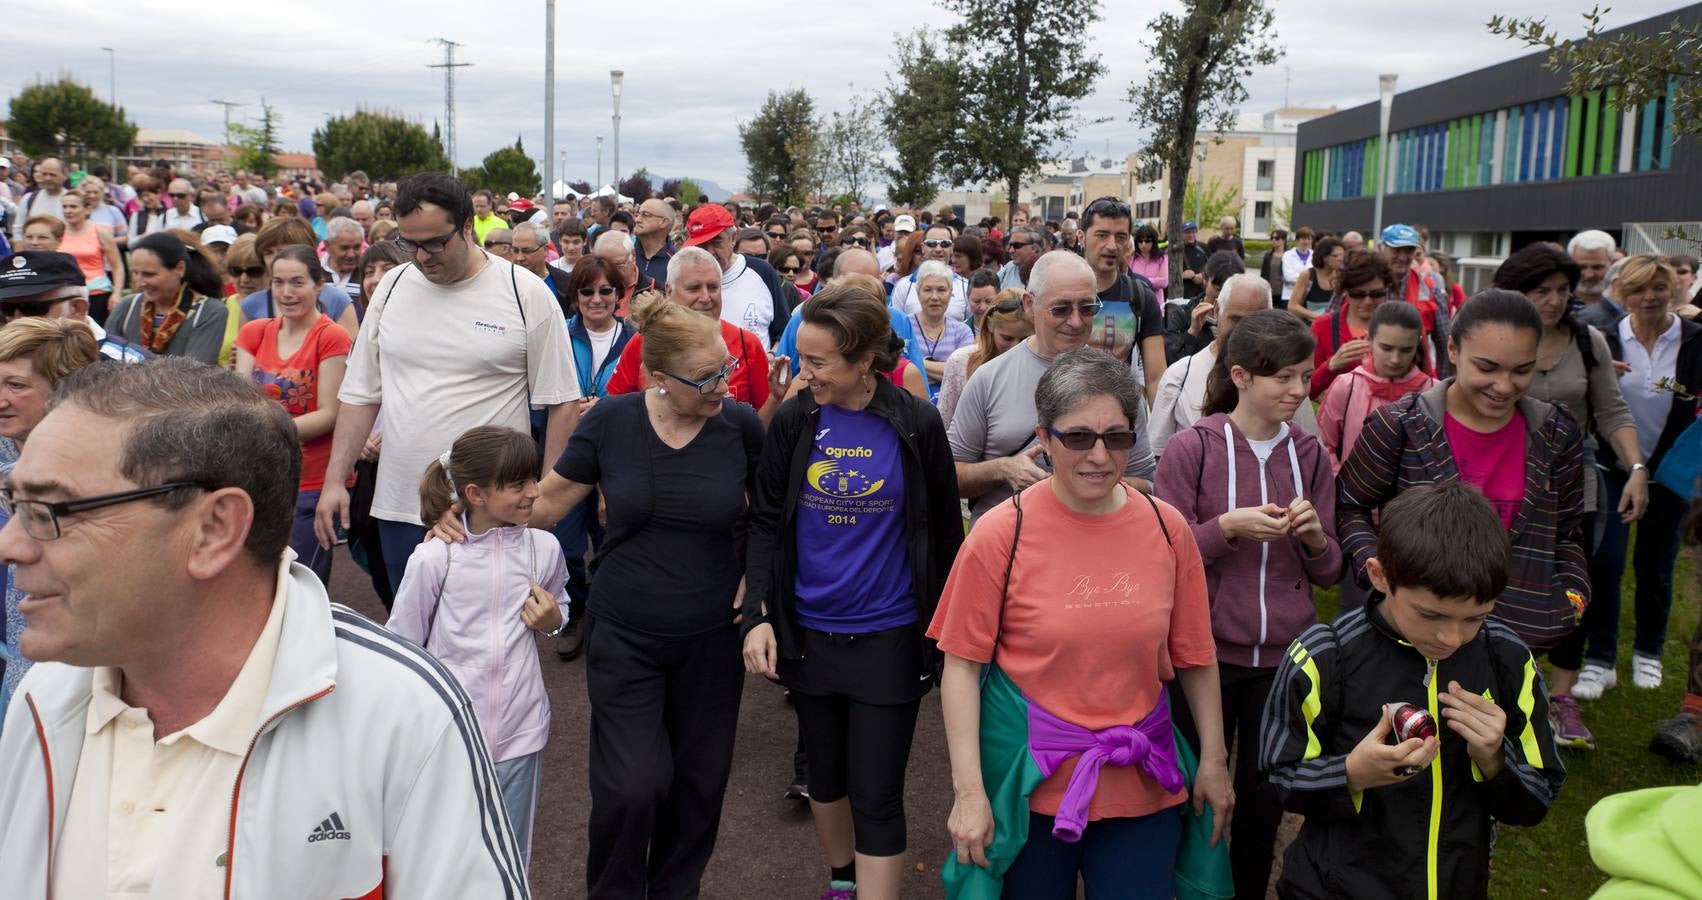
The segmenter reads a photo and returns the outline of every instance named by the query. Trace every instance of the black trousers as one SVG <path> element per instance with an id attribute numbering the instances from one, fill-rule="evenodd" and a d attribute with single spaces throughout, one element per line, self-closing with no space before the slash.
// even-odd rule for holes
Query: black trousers
<path id="1" fill-rule="evenodd" d="M 590 898 L 697 898 L 702 876 L 714 848 L 731 763 L 744 673 L 738 629 L 733 625 L 687 639 L 663 639 L 640 634 L 593 615 L 587 650 L 587 684 L 591 711 L 589 777 L 591 796 L 587 877 Z"/>
<path id="2" fill-rule="evenodd" d="M 1282 818 L 1282 808 L 1279 796 L 1260 774 L 1258 768 L 1260 721 L 1276 672 L 1275 668 L 1251 668 L 1219 663 L 1220 687 L 1226 744 L 1234 750 L 1233 786 L 1236 802 L 1230 836 L 1230 857 L 1236 897 L 1240 900 L 1263 900 L 1272 868 L 1276 834 Z"/>

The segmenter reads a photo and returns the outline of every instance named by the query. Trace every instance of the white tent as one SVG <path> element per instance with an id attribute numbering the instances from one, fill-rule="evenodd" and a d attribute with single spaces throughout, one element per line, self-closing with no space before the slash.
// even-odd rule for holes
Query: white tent
<path id="1" fill-rule="evenodd" d="M 567 186 L 564 182 L 557 180 L 552 187 L 552 196 L 560 198 L 577 198 L 581 195 Z"/>
<path id="2" fill-rule="evenodd" d="M 633 198 L 624 195 L 620 195 L 614 187 L 610 185 L 606 185 L 590 196 L 595 197 L 614 196 L 618 203 L 624 203 L 629 204 L 633 202 Z"/>

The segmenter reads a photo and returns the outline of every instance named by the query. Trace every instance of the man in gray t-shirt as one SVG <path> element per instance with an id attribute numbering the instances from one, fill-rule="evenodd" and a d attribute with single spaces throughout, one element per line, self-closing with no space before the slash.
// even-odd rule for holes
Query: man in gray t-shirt
<path id="1" fill-rule="evenodd" d="M 1095 274 L 1080 256 L 1066 251 L 1054 251 L 1041 256 L 1031 272 L 1024 300 L 1025 312 L 1034 323 L 1035 335 L 977 369 L 966 383 L 948 431 L 961 496 L 970 499 L 974 519 L 1013 494 L 1047 476 L 1034 433 L 1038 420 L 1034 394 L 1041 377 L 1056 356 L 1086 345 L 1098 302 Z M 1137 440 L 1129 455 L 1125 479 L 1145 490 L 1157 466 L 1148 443 L 1146 422 L 1134 423 Z"/>

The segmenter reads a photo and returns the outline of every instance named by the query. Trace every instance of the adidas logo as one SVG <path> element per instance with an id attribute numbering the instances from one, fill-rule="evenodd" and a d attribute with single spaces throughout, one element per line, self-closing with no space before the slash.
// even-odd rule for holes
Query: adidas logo
<path id="1" fill-rule="evenodd" d="M 309 843 L 332 840 L 351 840 L 351 835 L 337 812 L 333 812 L 312 831 L 307 839 Z"/>

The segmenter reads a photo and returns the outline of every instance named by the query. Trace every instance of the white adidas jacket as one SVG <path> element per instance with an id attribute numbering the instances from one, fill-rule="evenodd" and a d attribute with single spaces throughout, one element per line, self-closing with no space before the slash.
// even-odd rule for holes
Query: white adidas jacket
<path id="1" fill-rule="evenodd" d="M 227 845 L 224 898 L 302 898 L 310 900 L 401 898 L 527 898 L 528 888 L 483 736 L 465 693 L 440 665 L 422 650 L 347 608 L 331 604 L 325 590 L 307 568 L 283 563 L 277 601 L 286 603 L 277 657 L 260 721 L 228 804 L 231 832 Z M 32 668 L 10 705 L 0 743 L 0 864 L 7 899 L 50 898 L 53 855 L 70 850 L 59 843 L 83 742 L 93 671 L 45 662 Z"/>

